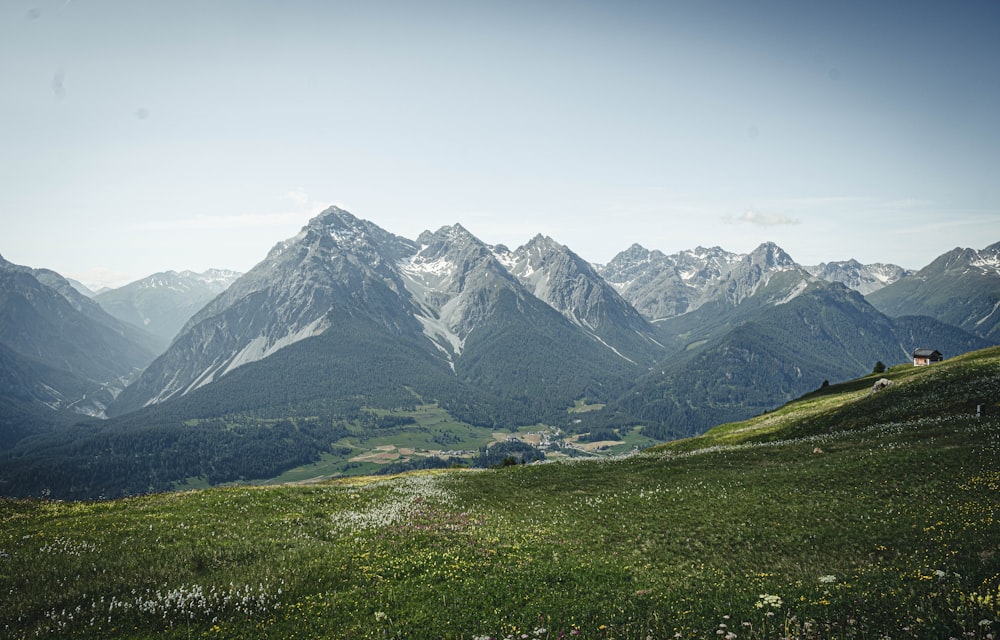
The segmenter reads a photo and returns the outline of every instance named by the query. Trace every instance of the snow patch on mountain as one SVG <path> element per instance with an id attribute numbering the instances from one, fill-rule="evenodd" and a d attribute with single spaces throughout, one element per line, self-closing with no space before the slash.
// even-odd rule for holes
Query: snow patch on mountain
<path id="1" fill-rule="evenodd" d="M 363 233 L 359 229 L 348 227 L 342 227 L 334 229 L 330 229 L 329 233 L 332 239 L 342 248 L 352 248 L 364 243 Z"/>
<path id="2" fill-rule="evenodd" d="M 970 266 L 976 267 L 985 271 L 992 271 L 1000 274 L 1000 255 L 996 254 L 985 254 L 980 253 L 978 257 L 970 262 Z"/>
<path id="3" fill-rule="evenodd" d="M 697 274 L 699 270 L 691 268 L 693 269 L 682 270 L 679 274 L 682 280 L 689 281 L 693 279 Z"/>
<path id="4" fill-rule="evenodd" d="M 447 256 L 442 256 L 435 259 L 428 260 L 419 253 L 410 259 L 400 264 L 401 270 L 410 277 L 424 280 L 445 278 L 455 272 L 457 266 L 448 260 Z"/>
<path id="5" fill-rule="evenodd" d="M 518 256 L 512 252 L 504 245 L 496 245 L 489 248 L 494 257 L 507 271 L 513 273 L 518 261 Z"/>
<path id="6" fill-rule="evenodd" d="M 445 255 L 431 258 L 424 255 L 427 245 L 422 245 L 419 252 L 398 264 L 399 270 L 403 277 L 403 284 L 412 296 L 416 307 L 415 317 L 421 325 L 423 333 L 448 357 L 450 366 L 454 369 L 453 356 L 460 355 L 464 346 L 464 339 L 453 329 L 460 314 L 458 296 L 448 299 L 452 294 L 447 291 L 449 282 L 453 280 L 458 271 L 458 266 Z M 438 309 L 438 305 L 444 299 L 448 300 Z"/>
<path id="7" fill-rule="evenodd" d="M 871 293 L 894 283 L 904 277 L 911 276 L 911 272 L 896 265 L 890 264 L 876 263 L 864 265 L 852 259 L 845 261 L 824 263 L 814 266 L 804 266 L 803 268 L 812 275 L 828 282 L 838 282 L 864 295 Z"/>
<path id="8" fill-rule="evenodd" d="M 181 277 L 188 278 L 200 282 L 209 288 L 218 292 L 222 292 L 240 277 L 242 273 L 235 271 L 224 269 L 209 269 L 201 273 L 194 272 L 189 270 L 180 272 Z"/>

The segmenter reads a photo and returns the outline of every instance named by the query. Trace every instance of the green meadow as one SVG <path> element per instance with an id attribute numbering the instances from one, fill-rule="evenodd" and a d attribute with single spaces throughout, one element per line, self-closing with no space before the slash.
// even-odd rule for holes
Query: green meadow
<path id="1" fill-rule="evenodd" d="M 990 349 L 924 368 L 897 367 L 878 376 L 827 386 L 775 411 L 625 457 L 582 459 L 481 470 L 460 469 L 393 476 L 339 478 L 323 483 L 202 489 L 100 502 L 0 500 L 0 638 L 519 638 L 724 638 L 1000 638 L 1000 349 Z M 883 375 L 894 385 L 872 394 L 872 384 Z"/>

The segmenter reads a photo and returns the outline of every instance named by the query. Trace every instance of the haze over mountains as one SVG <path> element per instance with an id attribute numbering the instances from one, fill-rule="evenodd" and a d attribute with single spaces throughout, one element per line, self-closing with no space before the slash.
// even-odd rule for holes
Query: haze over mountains
<path id="1" fill-rule="evenodd" d="M 55 272 L 14 265 L 0 257 L 0 352 L 3 362 L 0 374 L 3 380 L 2 398 L 6 401 L 41 405 L 53 411 L 70 410 L 87 415 L 101 415 L 117 394 L 153 359 L 155 339 L 138 328 L 118 320 L 107 313 L 96 303 L 80 293 L 65 279 Z M 5 419 L 11 416 L 4 410 Z"/>
<path id="2" fill-rule="evenodd" d="M 191 317 L 213 298 L 228 288 L 241 274 L 233 271 L 218 269 L 211 269 L 202 273 L 169 271 L 155 274 L 116 289 L 110 289 L 94 294 L 93 299 L 110 314 L 122 321 L 144 328 L 158 339 L 159 351 L 163 350 Z"/>
<path id="3" fill-rule="evenodd" d="M 151 429 L 188 438 L 207 437 L 208 429 L 185 427 L 208 419 L 247 427 L 292 419 L 293 436 L 305 438 L 304 417 L 325 429 L 345 429 L 373 411 L 394 412 L 433 403 L 462 424 L 496 430 L 543 424 L 575 433 L 640 428 L 645 436 L 659 441 L 693 434 L 719 423 L 756 415 L 822 384 L 868 373 L 877 360 L 891 365 L 907 361 L 914 347 L 932 347 L 950 356 L 999 342 L 1000 246 L 951 251 L 914 274 L 893 265 L 841 262 L 803 268 L 778 246 L 767 242 L 745 256 L 701 247 L 669 256 L 634 244 L 604 265 L 592 265 L 553 239 L 539 235 L 517 249 L 486 245 L 458 223 L 408 240 L 333 206 L 309 222 L 297 236 L 278 243 L 250 272 L 162 273 L 88 299 L 58 274 L 0 262 L 1 448 L 29 467 L 61 447 L 101 451 L 94 439 L 110 429 L 120 438 Z M 323 447 L 311 432 L 290 464 L 318 455 Z M 72 412 L 113 418 L 87 427 L 72 427 Z M 182 481 L 164 469 L 158 482 Z"/>

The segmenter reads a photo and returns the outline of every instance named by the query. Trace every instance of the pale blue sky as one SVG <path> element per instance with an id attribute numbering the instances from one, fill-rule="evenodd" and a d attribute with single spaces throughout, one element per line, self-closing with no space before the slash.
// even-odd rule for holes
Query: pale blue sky
<path id="1" fill-rule="evenodd" d="M 854 258 L 919 268 L 954 246 L 981 248 L 1000 239 L 1000 3 L 994 2 L 470 2 L 345 2 L 6 0 L 0 1 L 0 254 L 15 263 L 51 268 L 90 284 L 121 284 L 164 269 L 249 268 L 325 206 L 335 203 L 400 235 L 414 238 L 423 230 L 460 222 L 484 241 L 516 247 L 541 231 L 594 262 L 605 262 L 634 242 L 669 253 L 702 245 L 743 252 L 772 239 L 803 264 Z"/>

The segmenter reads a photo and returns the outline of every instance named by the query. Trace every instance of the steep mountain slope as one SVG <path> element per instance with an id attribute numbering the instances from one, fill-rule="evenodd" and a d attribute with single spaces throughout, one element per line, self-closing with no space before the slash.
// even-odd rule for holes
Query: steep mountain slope
<path id="1" fill-rule="evenodd" d="M 890 316 L 919 315 L 930 316 L 996 342 L 1000 342 L 1000 242 L 980 250 L 957 248 L 944 254 L 916 273 L 869 295 L 868 299 L 874 306 Z"/>
<path id="2" fill-rule="evenodd" d="M 992 344 L 959 328 L 925 317 L 906 317 L 894 322 L 871 306 L 859 293 L 811 274 L 773 243 L 766 243 L 731 264 L 700 291 L 700 303 L 692 310 L 658 322 L 657 327 L 685 347 L 606 409 L 650 424 L 645 432 L 664 440 L 695 434 L 717 422 L 743 419 L 769 409 L 819 385 L 824 380 L 840 381 L 869 372 L 878 360 L 890 365 L 907 361 L 914 348 L 932 346 L 952 356 Z"/>
<path id="3" fill-rule="evenodd" d="M 406 286 L 419 310 L 415 317 L 423 327 L 423 331 L 448 358 L 452 365 L 465 349 L 465 341 L 484 319 L 493 312 L 491 305 L 499 289 L 510 291 L 517 297 L 524 298 L 524 292 L 516 282 L 492 256 L 486 246 L 460 225 L 444 226 L 436 232 L 426 231 L 417 238 L 419 250 L 399 265 Z"/>
<path id="4" fill-rule="evenodd" d="M 539 235 L 512 253 L 503 246 L 493 248 L 495 255 L 528 290 L 606 346 L 627 359 L 636 362 L 650 362 L 664 351 L 663 347 L 655 338 L 656 330 L 596 272 L 592 266 L 567 248 L 548 237 Z"/>
<path id="5" fill-rule="evenodd" d="M 569 249 L 541 235 L 514 251 L 485 244 L 458 224 L 422 233 L 415 243 L 334 207 L 314 218 L 296 236 L 276 245 L 264 260 L 192 316 L 169 347 L 114 403 L 111 420 L 66 436 L 54 422 L 32 433 L 50 432 L 21 445 L 15 443 L 37 423 L 36 407 L 82 407 L 73 400 L 88 392 L 66 370 L 23 351 L 26 346 L 80 359 L 72 347 L 15 336 L 0 344 L 0 379 L 9 389 L 0 406 L 18 467 L 38 478 L 57 476 L 79 496 L 165 490 L 198 477 L 212 483 L 274 477 L 298 465 L 324 464 L 330 473 L 357 473 L 356 448 L 421 440 L 427 451 L 459 442 L 477 449 L 496 432 L 540 423 L 574 436 L 626 435 L 641 444 L 695 434 L 721 421 L 756 415 L 821 384 L 867 373 L 876 362 L 905 362 L 914 347 L 934 347 L 951 356 L 986 343 L 962 330 L 926 317 L 886 318 L 854 291 L 811 275 L 771 242 L 742 257 L 714 248 L 666 256 L 634 246 L 602 270 L 617 283 L 613 286 Z M 53 274 L 44 273 L 60 290 L 41 284 L 30 269 L 10 271 L 40 291 L 20 298 L 44 300 L 65 316 L 80 317 L 82 308 L 125 327 Z M 661 316 L 652 324 L 615 289 L 630 292 Z M 4 314 L 35 307 L 20 302 L 0 306 Z M 45 323 L 30 320 L 0 325 L 0 331 L 26 323 L 39 328 Z"/>
<path id="6" fill-rule="evenodd" d="M 341 401 L 348 397 L 364 397 L 372 406 L 396 406 L 402 393 L 432 396 L 448 406 L 453 414 L 478 424 L 531 424 L 554 411 L 563 411 L 581 396 L 610 396 L 617 377 L 636 365 L 589 335 L 530 292 L 498 262 L 488 247 L 459 225 L 423 233 L 415 244 L 335 207 L 316 217 L 295 237 L 276 246 L 265 259 L 192 318 L 172 344 L 122 396 L 114 411 L 119 414 L 184 396 L 235 375 L 227 384 L 198 395 L 198 406 L 209 408 L 205 398 L 226 395 L 212 411 L 262 406 L 264 396 L 304 402 L 320 398 Z M 282 351 L 307 340 L 309 345 L 292 351 L 306 362 L 294 365 Z M 374 369 L 380 376 L 377 385 L 359 386 Z M 406 354 L 410 365 L 387 366 Z"/>
<path id="7" fill-rule="evenodd" d="M 529 424 L 555 408 L 572 406 L 573 400 L 585 396 L 608 397 L 613 381 L 636 364 L 600 341 L 527 289 L 497 258 L 491 249 L 462 227 L 455 225 L 424 233 L 417 240 L 421 250 L 400 266 L 407 285 L 420 309 L 417 317 L 425 327 L 425 332 L 450 359 L 460 380 L 472 387 L 502 397 L 506 418 L 498 419 L 498 424 L 517 422 Z"/>
<path id="8" fill-rule="evenodd" d="M 732 264 L 732 268 L 715 283 L 708 288 L 708 298 L 713 301 L 721 301 L 735 306 L 754 296 L 764 304 L 781 304 L 794 298 L 805 289 L 806 284 L 811 278 L 788 254 L 775 244 L 769 242 L 761 245 L 749 254 Z M 792 274 L 795 284 L 786 290 L 768 290 L 766 296 L 756 296 L 759 290 L 768 288 L 773 280 L 788 280 L 779 277 L 779 274 Z"/>
<path id="9" fill-rule="evenodd" d="M 658 251 L 649 251 L 636 244 L 619 254 L 606 265 L 596 267 L 599 273 L 650 320 L 665 319 L 693 311 L 716 298 L 718 285 L 748 256 L 727 252 L 718 247 L 708 249 L 701 247 L 668 256 Z M 879 263 L 864 265 L 855 260 L 825 263 L 814 266 L 795 265 L 786 254 L 771 267 L 788 268 L 794 265 L 821 280 L 841 283 L 865 295 L 897 281 L 913 273 L 896 265 Z M 772 242 L 766 244 L 778 248 Z"/>
<path id="10" fill-rule="evenodd" d="M 120 320 L 144 328 L 158 338 L 161 353 L 191 317 L 213 298 L 230 286 L 241 274 L 229 270 L 212 269 L 203 273 L 170 271 L 158 273 L 118 288 L 93 296 L 94 300 L 107 312 Z"/>
<path id="11" fill-rule="evenodd" d="M 813 275 L 828 282 L 839 282 L 857 291 L 863 295 L 867 295 L 914 273 L 897 265 L 878 263 L 864 265 L 853 259 L 845 261 L 824 263 L 814 266 L 804 266 L 806 270 Z"/>
<path id="12" fill-rule="evenodd" d="M 20 354 L 0 343 L 0 451 L 9 449 L 25 438 L 68 426 L 81 419 L 81 413 L 73 409 L 82 409 L 84 413 L 97 413 L 101 408 L 95 403 L 100 400 L 102 405 L 111 401 L 111 395 L 96 391 L 93 382 L 64 370 L 53 367 Z"/>
<path id="13" fill-rule="evenodd" d="M 53 409 L 71 408 L 80 413 L 99 415 L 131 378 L 152 359 L 152 353 L 137 341 L 143 333 L 111 317 L 54 272 L 13 265 L 0 258 L 0 344 L 7 348 L 4 395 L 13 394 L 39 402 Z"/>
<path id="14" fill-rule="evenodd" d="M 1000 381 L 1000 347 L 989 347 L 972 351 L 928 367 L 896 366 L 883 372 L 824 386 L 765 414 L 744 421 L 721 424 L 696 437 L 666 443 L 652 447 L 649 451 L 682 454 L 708 448 L 771 443 L 779 439 L 820 440 L 836 432 L 844 434 L 869 432 L 874 428 L 885 427 L 884 434 L 895 431 L 907 437 L 936 424 L 947 430 L 954 424 L 967 423 L 994 440 L 1000 414 L 1000 404 L 990 393 Z M 874 393 L 874 383 L 881 378 L 889 379 L 893 384 Z M 939 453 L 939 444 L 932 438 L 927 444 Z"/>
<path id="15" fill-rule="evenodd" d="M 902 316 L 891 319 L 901 346 L 907 357 L 911 357 L 914 350 L 920 348 L 932 348 L 941 352 L 947 359 L 972 351 L 983 349 L 996 344 L 997 340 L 986 339 L 957 327 L 926 316 Z"/>
<path id="16" fill-rule="evenodd" d="M 115 408 L 117 414 L 189 393 L 216 380 L 249 363 L 259 361 L 291 345 L 343 325 L 350 330 L 359 325 L 390 336 L 419 336 L 422 328 L 417 321 L 394 263 L 415 250 L 411 243 L 334 207 L 313 219 L 297 236 L 274 247 L 265 259 L 192 317 L 166 352 L 154 361 L 134 385 L 128 388 Z"/>
<path id="17" fill-rule="evenodd" d="M 646 318 L 652 322 L 676 316 L 695 310 L 712 298 L 708 293 L 732 268 L 743 257 L 725 251 L 718 247 L 707 249 L 702 247 L 668 256 L 657 250 L 650 251 L 635 243 L 628 249 L 618 254 L 606 265 L 596 267 L 597 272 Z"/>
<path id="18" fill-rule="evenodd" d="M 664 334 L 674 336 L 690 349 L 732 330 L 754 315 L 790 302 L 803 293 L 810 285 L 822 283 L 796 264 L 788 254 L 772 243 L 765 243 L 732 263 L 727 271 L 705 285 L 700 295 L 701 303 L 688 313 L 661 320 L 657 325 Z"/>
<path id="19" fill-rule="evenodd" d="M 95 323 L 106 327 L 147 351 L 156 352 L 157 339 L 149 332 L 132 324 L 121 321 L 109 314 L 89 296 L 81 292 L 71 281 L 54 271 L 43 268 L 35 268 L 9 263 L 0 256 L 0 269 L 5 269 L 30 274 L 41 283 L 60 294 L 75 310 Z"/>
<path id="20" fill-rule="evenodd" d="M 961 330 L 926 318 L 906 318 L 896 322 L 876 310 L 858 293 L 838 284 L 812 281 L 793 298 L 777 304 L 752 305 L 729 315 L 729 320 L 697 334 L 700 338 L 684 356 L 676 357 L 639 382 L 631 393 L 609 408 L 652 424 L 646 430 L 664 440 L 696 434 L 719 422 L 746 419 L 818 387 L 822 381 L 840 381 L 868 373 L 878 360 L 890 365 L 908 361 L 913 349 L 926 344 L 947 344 L 954 354 L 985 346 L 985 342 Z M 757 295 L 768 292 L 765 286 Z"/>
<path id="21" fill-rule="evenodd" d="M 99 293 L 94 291 L 82 283 L 74 279 L 70 278 L 66 278 L 70 285 L 80 293 L 86 297 L 92 298 Z"/>

